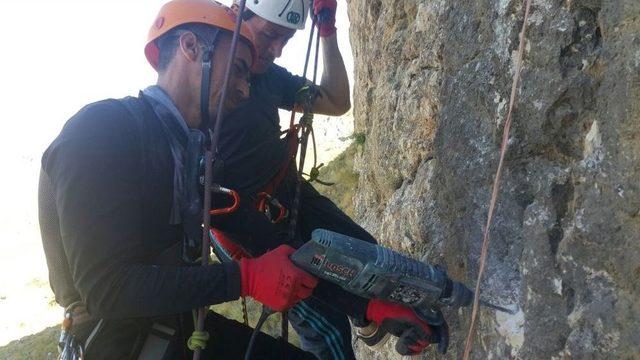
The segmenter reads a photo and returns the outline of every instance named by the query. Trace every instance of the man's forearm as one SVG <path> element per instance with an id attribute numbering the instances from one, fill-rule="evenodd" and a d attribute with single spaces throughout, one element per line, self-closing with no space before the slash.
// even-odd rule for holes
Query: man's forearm
<path id="1" fill-rule="evenodd" d="M 329 115 L 341 115 L 348 111 L 350 107 L 350 95 L 349 84 L 346 70 L 342 56 L 338 47 L 337 38 L 336 34 L 321 38 L 323 59 L 323 72 L 320 85 L 320 93 L 321 97 L 316 101 L 315 108 L 315 112 Z"/>
<path id="2" fill-rule="evenodd" d="M 226 264 L 214 264 L 207 266 L 161 266 L 142 264 L 120 264 L 102 268 L 91 274 L 96 279 L 87 279 L 86 272 L 77 284 L 90 313 L 96 317 L 109 318 L 127 318 L 161 316 L 185 312 L 195 308 L 237 299 L 240 295 L 240 270 L 236 262 Z"/>

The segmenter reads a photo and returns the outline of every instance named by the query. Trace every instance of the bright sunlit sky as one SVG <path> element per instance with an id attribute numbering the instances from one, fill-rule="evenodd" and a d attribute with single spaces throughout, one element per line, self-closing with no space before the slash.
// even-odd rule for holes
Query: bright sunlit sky
<path id="1" fill-rule="evenodd" d="M 134 95 L 141 89 L 156 82 L 156 74 L 148 64 L 143 53 L 147 31 L 161 5 L 167 1 L 160 0 L 114 0 L 108 1 L 86 0 L 29 1 L 3 0 L 0 4 L 0 37 L 3 50 L 0 56 L 0 118 L 2 122 L 0 133 L 0 163 L 2 167 L 0 189 L 0 317 L 6 326 L 0 326 L 0 347 L 7 338 L 7 315 L 15 310 L 29 311 L 29 309 L 8 309 L 15 291 L 34 278 L 46 280 L 46 266 L 41 249 L 37 219 L 37 180 L 41 154 L 55 137 L 65 122 L 84 105 L 104 98 Z M 297 34 L 286 47 L 282 58 L 276 61 L 294 73 L 302 72 L 310 21 L 305 30 Z M 348 23 L 345 1 L 339 0 L 337 25 L 340 44 L 348 73 L 352 74 L 352 58 L 348 43 Z M 24 307 L 30 306 L 23 298 Z M 221 1 L 230 5 L 231 0 Z"/>

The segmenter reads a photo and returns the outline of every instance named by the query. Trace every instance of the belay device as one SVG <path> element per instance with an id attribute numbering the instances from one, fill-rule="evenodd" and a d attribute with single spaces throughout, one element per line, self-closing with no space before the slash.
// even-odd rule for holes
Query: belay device
<path id="1" fill-rule="evenodd" d="M 317 229 L 312 232 L 312 239 L 297 250 L 291 257 L 294 264 L 313 275 L 339 285 L 349 292 L 367 298 L 388 301 L 412 307 L 418 316 L 431 325 L 437 326 L 443 324 L 444 320 L 440 307 L 445 306 L 456 308 L 472 305 L 474 292 L 460 282 L 452 281 L 443 269 L 410 258 L 404 255 L 384 247 L 324 229 Z M 512 314 L 512 310 L 489 303 L 481 300 L 482 305 Z"/>

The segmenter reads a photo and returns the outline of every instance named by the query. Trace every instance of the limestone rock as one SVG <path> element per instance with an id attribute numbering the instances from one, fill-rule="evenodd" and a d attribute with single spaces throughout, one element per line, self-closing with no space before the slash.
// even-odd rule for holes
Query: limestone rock
<path id="1" fill-rule="evenodd" d="M 636 0 L 534 0 L 528 24 L 524 65 L 518 91 L 513 124 L 483 286 L 483 298 L 519 309 L 514 317 L 482 309 L 473 352 L 473 358 L 567 359 L 634 358 L 640 354 L 640 195 L 640 3 Z M 356 132 L 365 134 L 366 140 L 354 163 L 360 178 L 354 204 L 358 221 L 380 239 L 381 243 L 424 260 L 445 265 L 452 276 L 470 285 L 474 284 L 487 210 L 509 98 L 524 2 L 512 0 L 349 0 L 351 39 L 355 61 L 354 113 Z M 470 317 L 470 309 L 446 313 L 452 328 L 452 344 L 447 358 L 461 358 Z M 398 359 L 391 343 L 378 353 L 357 345 L 361 358 Z"/>

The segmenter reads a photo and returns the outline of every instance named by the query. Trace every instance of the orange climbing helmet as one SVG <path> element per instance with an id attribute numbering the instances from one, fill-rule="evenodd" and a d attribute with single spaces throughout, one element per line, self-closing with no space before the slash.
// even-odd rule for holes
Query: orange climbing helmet
<path id="1" fill-rule="evenodd" d="M 191 23 L 200 23 L 208 25 L 232 32 L 234 32 L 235 28 L 236 15 L 226 6 L 216 1 L 208 0 L 174 0 L 163 5 L 149 31 L 147 43 L 145 47 L 145 54 L 147 59 L 153 68 L 157 70 L 158 65 L 159 51 L 156 42 L 157 39 L 172 29 L 184 24 Z M 240 31 L 241 37 L 245 39 L 250 47 L 252 57 L 255 63 L 257 55 L 252 35 L 249 29 L 243 24 Z"/>

